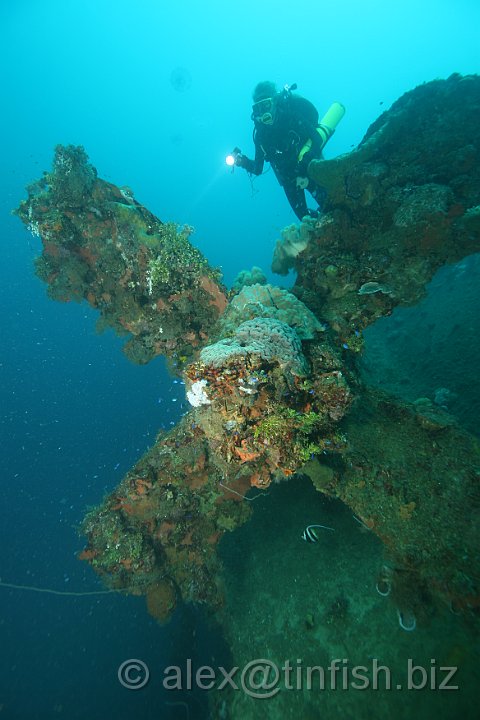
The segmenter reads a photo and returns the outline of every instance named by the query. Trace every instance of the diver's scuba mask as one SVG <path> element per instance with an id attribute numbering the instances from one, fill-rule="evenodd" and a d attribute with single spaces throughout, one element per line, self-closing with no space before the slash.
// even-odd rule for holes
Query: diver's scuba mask
<path id="1" fill-rule="evenodd" d="M 252 109 L 252 119 L 257 122 L 267 125 L 272 125 L 274 121 L 275 111 L 275 101 L 273 97 L 263 99 L 253 104 Z"/>

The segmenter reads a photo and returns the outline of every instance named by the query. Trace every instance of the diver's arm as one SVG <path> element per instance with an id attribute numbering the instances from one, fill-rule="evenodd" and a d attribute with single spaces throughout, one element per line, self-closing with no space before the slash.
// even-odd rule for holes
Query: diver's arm
<path id="1" fill-rule="evenodd" d="M 318 123 L 318 112 L 313 104 L 304 98 L 300 97 L 296 97 L 293 107 L 293 112 L 298 128 L 298 132 L 301 137 L 307 137 L 311 142 L 309 150 L 303 154 L 302 160 L 298 163 L 297 174 L 302 175 L 306 175 L 306 171 L 311 160 L 322 158 L 322 150 L 324 143 L 321 136 L 317 131 Z"/>
<path id="2" fill-rule="evenodd" d="M 312 146 L 309 152 L 311 159 L 316 158 L 318 159 L 321 155 L 325 142 L 324 140 L 317 130 L 317 126 L 309 125 L 309 136 L 312 141 Z"/>
<path id="3" fill-rule="evenodd" d="M 249 173 L 256 175 L 262 175 L 265 159 L 265 155 L 262 149 L 259 145 L 256 145 L 255 159 L 253 160 L 244 155 L 240 154 L 237 156 L 235 164 L 240 167 L 244 169 Z"/>

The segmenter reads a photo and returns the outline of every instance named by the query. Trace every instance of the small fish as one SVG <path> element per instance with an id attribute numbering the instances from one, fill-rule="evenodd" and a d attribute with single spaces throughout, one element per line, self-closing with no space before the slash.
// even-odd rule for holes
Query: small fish
<path id="1" fill-rule="evenodd" d="M 389 295 L 393 294 L 391 289 L 388 285 L 383 285 L 374 281 L 370 281 L 372 282 L 367 282 L 362 285 L 357 292 L 361 295 L 367 295 L 379 293 Z"/>
<path id="2" fill-rule="evenodd" d="M 317 528 L 328 529 L 326 530 L 334 531 L 334 528 L 322 525 L 314 524 L 316 525 L 309 525 L 304 531 L 302 535 L 302 539 L 309 543 L 314 543 L 318 542 L 319 538 L 318 534 L 316 531 Z"/>

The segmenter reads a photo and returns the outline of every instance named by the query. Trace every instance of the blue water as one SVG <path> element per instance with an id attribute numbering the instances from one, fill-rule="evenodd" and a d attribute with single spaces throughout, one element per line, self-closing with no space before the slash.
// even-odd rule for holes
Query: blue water
<path id="1" fill-rule="evenodd" d="M 321 114 L 337 99 L 348 109 L 324 156 L 333 157 L 356 147 L 370 124 L 404 92 L 427 80 L 478 71 L 478 34 L 480 7 L 474 0 L 403 2 L 244 2 L 238 5 L 222 2 L 177 1 L 175 10 L 158 1 L 58 0 L 3 0 L 0 9 L 0 65 L 2 69 L 0 129 L 0 279 L 1 297 L 0 418 L 2 455 L 0 522 L 0 581 L 67 592 L 102 589 L 91 571 L 75 558 L 83 543 L 76 530 L 88 506 L 99 503 L 154 440 L 158 427 L 169 427 L 186 410 L 181 386 L 172 382 L 161 358 L 142 368 L 130 365 L 121 353 L 121 342 L 110 333 L 95 334 L 95 312 L 85 306 L 52 303 L 33 271 L 33 261 L 41 246 L 9 212 L 25 197 L 24 186 L 49 168 L 56 143 L 82 144 L 103 178 L 132 188 L 137 198 L 161 218 L 195 226 L 193 240 L 230 284 L 239 270 L 259 264 L 269 276 L 270 257 L 281 228 L 296 220 L 271 172 L 251 183 L 245 173 L 226 169 L 223 158 L 235 145 L 251 156 L 250 92 L 259 80 L 272 79 L 279 85 L 296 82 L 300 93 L 312 100 Z M 143 693 L 128 692 L 117 683 L 117 668 L 124 659 L 141 657 L 155 670 L 190 654 L 205 662 L 215 645 L 199 613 L 182 609 L 168 626 L 160 629 L 145 611 L 143 600 L 112 595 L 76 597 L 0 587 L 0 717 L 5 718 L 182 718 L 186 713 L 182 694 L 165 693 L 154 676 Z M 202 699 L 188 699 L 191 717 L 204 717 Z"/>

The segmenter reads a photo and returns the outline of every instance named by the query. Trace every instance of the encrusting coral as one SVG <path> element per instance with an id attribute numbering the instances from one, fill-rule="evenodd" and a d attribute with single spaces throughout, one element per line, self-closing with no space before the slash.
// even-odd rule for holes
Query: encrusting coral
<path id="1" fill-rule="evenodd" d="M 202 345 L 227 304 L 226 291 L 219 281 L 220 275 L 190 242 L 191 227 L 164 223 L 138 202 L 128 188 L 119 188 L 99 178 L 82 147 L 57 146 L 52 171 L 28 187 L 28 199 L 22 202 L 16 212 L 30 230 L 42 238 L 44 252 L 36 261 L 36 274 L 47 283 L 50 297 L 64 302 L 85 300 L 100 313 L 99 328 L 112 327 L 119 335 L 130 336 L 124 351 L 133 362 L 144 363 L 161 354 L 168 356 L 173 369 L 194 356 L 195 349 Z"/>

